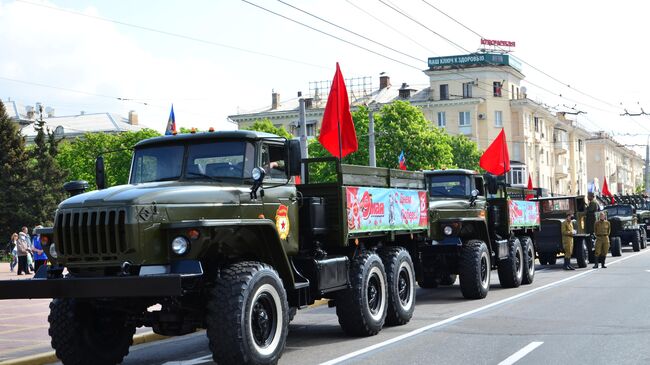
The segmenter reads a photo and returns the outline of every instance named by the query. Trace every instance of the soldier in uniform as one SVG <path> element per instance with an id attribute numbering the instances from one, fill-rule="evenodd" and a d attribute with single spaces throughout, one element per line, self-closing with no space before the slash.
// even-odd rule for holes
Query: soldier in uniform
<path id="1" fill-rule="evenodd" d="M 596 237 L 595 254 L 596 262 L 593 268 L 598 268 L 599 261 L 602 268 L 606 268 L 605 263 L 606 256 L 609 249 L 610 243 L 609 239 L 610 229 L 610 223 L 606 220 L 606 216 L 604 212 L 600 212 L 599 219 L 595 224 L 595 233 Z"/>
<path id="2" fill-rule="evenodd" d="M 564 270 L 575 270 L 575 268 L 570 265 L 570 260 L 572 255 L 573 247 L 573 237 L 576 232 L 573 227 L 572 219 L 572 215 L 569 213 L 564 221 L 562 222 L 561 226 L 562 242 L 564 250 Z"/>
<path id="3" fill-rule="evenodd" d="M 596 221 L 596 214 L 600 209 L 599 205 L 594 199 L 594 195 L 591 191 L 588 195 L 588 203 L 586 209 L 587 214 L 586 217 L 586 233 L 590 234 L 594 234 L 594 225 Z"/>

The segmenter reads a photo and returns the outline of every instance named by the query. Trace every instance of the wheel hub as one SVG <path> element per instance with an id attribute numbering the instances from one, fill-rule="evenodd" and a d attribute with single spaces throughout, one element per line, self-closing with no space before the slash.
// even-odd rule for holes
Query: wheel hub
<path id="1" fill-rule="evenodd" d="M 410 289 L 408 275 L 408 271 L 407 273 L 404 269 L 400 271 L 398 283 L 398 291 L 400 300 L 402 304 L 406 304 L 409 300 L 410 294 Z"/>
<path id="2" fill-rule="evenodd" d="M 368 305 L 372 313 L 376 313 L 380 305 L 379 290 L 379 284 L 378 280 L 374 274 L 369 281 L 368 290 Z"/>
<path id="3" fill-rule="evenodd" d="M 273 338 L 272 334 L 274 318 L 273 308 L 273 304 L 272 300 L 267 293 L 260 295 L 254 304 L 251 321 L 252 323 L 253 336 L 256 343 L 260 346 L 268 346 L 271 342 Z"/>

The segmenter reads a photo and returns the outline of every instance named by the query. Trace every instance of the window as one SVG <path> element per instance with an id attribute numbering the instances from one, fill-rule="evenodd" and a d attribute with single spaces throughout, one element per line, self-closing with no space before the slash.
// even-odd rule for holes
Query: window
<path id="1" fill-rule="evenodd" d="M 535 132 L 539 132 L 539 119 L 541 118 L 537 117 L 534 117 L 534 126 Z"/>
<path id="2" fill-rule="evenodd" d="M 246 178 L 250 178 L 254 160 L 254 148 L 251 143 L 236 141 L 224 141 L 212 142 L 204 143 L 193 143 L 188 146 L 186 165 L 186 179 L 198 179 L 219 181 L 225 178 L 234 178 L 239 179 Z"/>
<path id="3" fill-rule="evenodd" d="M 440 100 L 449 100 L 449 91 L 448 84 L 441 84 L 440 87 Z"/>
<path id="4" fill-rule="evenodd" d="M 438 112 L 437 114 L 438 120 L 437 118 L 438 123 L 438 127 L 442 128 L 446 127 L 446 113 L 444 112 Z"/>
<path id="5" fill-rule="evenodd" d="M 470 116 L 470 112 L 468 111 L 462 111 L 464 112 L 459 112 L 459 126 L 467 126 L 471 125 Z"/>
<path id="6" fill-rule="evenodd" d="M 495 127 L 502 127 L 503 125 L 502 115 L 502 111 L 495 111 Z"/>
<path id="7" fill-rule="evenodd" d="M 512 99 L 514 98 L 515 93 L 515 89 L 514 85 L 511 85 L 511 92 L 509 98 Z"/>
<path id="8" fill-rule="evenodd" d="M 307 136 L 315 136 L 315 123 L 311 123 L 313 124 L 306 124 L 306 128 Z"/>
<path id="9" fill-rule="evenodd" d="M 180 145 L 174 146 L 167 146 L 136 149 L 131 174 L 131 183 L 134 184 L 156 181 L 175 180 L 179 178 L 181 174 L 183 159 L 184 146 Z"/>
<path id="10" fill-rule="evenodd" d="M 527 183 L 527 181 L 524 181 L 525 171 L 525 167 L 521 166 L 519 167 L 511 167 L 511 169 L 509 173 L 508 174 L 509 182 L 514 185 L 523 185 Z"/>
<path id="11" fill-rule="evenodd" d="M 497 97 L 501 97 L 502 95 L 502 83 L 500 82 L 493 82 L 493 96 Z"/>
<path id="12" fill-rule="evenodd" d="M 427 178 L 427 183 L 429 190 L 430 196 L 470 196 L 471 183 L 468 175 L 429 175 Z"/>
<path id="13" fill-rule="evenodd" d="M 276 179 L 274 178 L 286 179 L 285 163 L 284 159 L 285 153 L 284 145 L 268 144 L 264 144 L 262 147 L 262 154 L 261 161 L 264 168 L 267 174 L 265 179 Z"/>
<path id="14" fill-rule="evenodd" d="M 472 96 L 472 87 L 473 83 L 471 82 L 467 83 L 463 83 L 463 98 L 471 98 Z"/>

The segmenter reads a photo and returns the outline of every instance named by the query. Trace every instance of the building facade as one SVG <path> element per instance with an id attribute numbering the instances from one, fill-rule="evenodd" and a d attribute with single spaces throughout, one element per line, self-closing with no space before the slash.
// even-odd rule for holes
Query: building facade
<path id="1" fill-rule="evenodd" d="M 607 180 L 609 190 L 614 194 L 626 194 L 635 193 L 637 188 L 643 184 L 644 159 L 632 150 L 627 148 L 616 141 L 606 132 L 600 131 L 593 134 L 586 142 L 587 153 L 588 157 L 587 162 L 588 178 L 596 191 L 601 191 L 603 184 L 603 179 Z"/>

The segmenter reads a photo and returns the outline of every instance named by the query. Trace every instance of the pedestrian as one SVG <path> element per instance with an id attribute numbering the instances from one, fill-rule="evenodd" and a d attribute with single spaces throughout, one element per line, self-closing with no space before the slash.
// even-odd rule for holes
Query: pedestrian
<path id="1" fill-rule="evenodd" d="M 606 218 L 605 212 L 601 212 L 599 216 L 599 220 L 595 224 L 596 243 L 595 248 L 595 256 L 596 262 L 593 268 L 598 268 L 599 261 L 602 268 L 606 268 L 605 263 L 606 256 L 610 245 L 609 236 L 611 232 L 610 223 Z"/>
<path id="2" fill-rule="evenodd" d="M 33 262 L 33 256 L 32 252 L 33 248 L 33 243 L 29 234 L 28 228 L 24 225 L 21 230 L 21 232 L 25 235 L 29 250 L 27 257 L 27 261 L 29 269 L 33 271 L 34 271 Z"/>
<path id="3" fill-rule="evenodd" d="M 572 216 L 569 212 L 566 217 L 566 219 L 562 222 L 561 226 L 562 242 L 564 250 L 564 270 L 575 270 L 575 268 L 570 265 L 570 260 L 572 255 L 573 247 L 573 237 L 576 232 L 573 227 Z"/>
<path id="4" fill-rule="evenodd" d="M 17 256 L 16 252 L 17 248 L 17 242 L 19 237 L 17 233 L 12 233 L 10 241 L 7 247 L 7 251 L 10 255 L 11 259 L 10 266 L 10 272 L 13 272 L 15 267 L 17 264 Z"/>
<path id="5" fill-rule="evenodd" d="M 27 258 L 30 250 L 28 245 L 27 236 L 21 231 L 19 234 L 19 236 L 16 247 L 17 247 L 18 265 L 17 275 L 23 275 L 23 273 L 29 275 L 30 273 L 27 261 Z"/>
<path id="6" fill-rule="evenodd" d="M 585 229 L 586 233 L 590 234 L 594 234 L 594 225 L 597 219 L 597 213 L 600 209 L 599 205 L 594 199 L 594 193 L 589 191 L 588 196 L 588 203 L 586 209 L 586 224 Z"/>
<path id="7" fill-rule="evenodd" d="M 33 233 L 35 233 L 32 240 L 33 246 L 32 252 L 33 250 L 34 266 L 34 272 L 37 272 L 41 266 L 47 264 L 47 257 L 45 253 L 41 244 L 40 235 L 35 231 L 38 229 L 43 227 L 41 225 L 37 225 L 34 229 Z"/>

